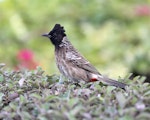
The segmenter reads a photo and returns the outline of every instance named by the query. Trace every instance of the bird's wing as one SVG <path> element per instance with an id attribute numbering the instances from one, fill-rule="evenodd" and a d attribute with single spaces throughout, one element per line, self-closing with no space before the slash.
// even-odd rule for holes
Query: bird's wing
<path id="1" fill-rule="evenodd" d="M 99 74 L 100 74 L 95 67 L 91 64 L 90 63 L 90 62 L 85 59 L 82 55 L 79 55 L 81 54 L 76 51 L 75 52 L 73 51 L 69 52 L 67 52 L 66 55 L 67 60 L 71 62 L 75 65 L 78 66 L 78 67 L 83 69 L 92 73 Z"/>

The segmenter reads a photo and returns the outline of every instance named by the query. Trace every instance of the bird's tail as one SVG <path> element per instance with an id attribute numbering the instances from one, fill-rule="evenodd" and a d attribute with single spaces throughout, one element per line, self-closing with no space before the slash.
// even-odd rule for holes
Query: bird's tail
<path id="1" fill-rule="evenodd" d="M 108 85 L 118 87 L 124 89 L 126 89 L 124 88 L 128 85 L 127 84 L 114 80 L 109 78 L 100 76 L 99 79 L 102 83 Z"/>

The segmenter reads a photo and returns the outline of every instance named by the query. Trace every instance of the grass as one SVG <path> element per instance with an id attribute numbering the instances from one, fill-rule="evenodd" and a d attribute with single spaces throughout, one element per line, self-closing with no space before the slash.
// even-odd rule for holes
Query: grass
<path id="1" fill-rule="evenodd" d="M 125 91 L 119 88 L 114 87 L 110 86 L 103 86 L 98 82 L 85 84 L 79 83 L 81 85 L 72 84 L 65 82 L 62 84 L 58 84 L 58 76 L 54 75 L 50 76 L 45 75 L 43 70 L 40 67 L 33 71 L 24 70 L 20 71 L 15 71 L 7 70 L 7 68 L 4 68 L 4 64 L 0 64 L 0 119 L 11 120 L 60 120 L 58 119 L 65 120 L 113 120 L 111 119 L 118 120 L 149 120 L 150 116 L 150 87 L 149 83 L 144 83 L 144 77 L 137 76 L 133 80 L 129 80 L 129 75 L 121 80 L 120 81 L 130 84 Z"/>

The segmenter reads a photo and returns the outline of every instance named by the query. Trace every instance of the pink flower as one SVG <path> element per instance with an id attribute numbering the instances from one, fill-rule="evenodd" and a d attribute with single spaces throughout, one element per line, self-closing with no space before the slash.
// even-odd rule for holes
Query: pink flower
<path id="1" fill-rule="evenodd" d="M 150 6 L 146 5 L 139 5 L 141 6 L 137 6 L 135 10 L 136 15 L 139 16 L 149 16 L 150 14 Z"/>
<path id="2" fill-rule="evenodd" d="M 24 50 L 20 50 L 17 55 L 17 57 L 19 60 L 23 60 L 28 61 L 33 59 L 33 55 L 32 51 L 31 51 L 27 49 L 22 49 Z"/>
<path id="3" fill-rule="evenodd" d="M 24 49 L 20 50 L 17 54 L 17 59 L 18 63 L 16 67 L 14 68 L 19 69 L 25 68 L 28 69 L 36 69 L 37 64 L 38 65 L 36 61 L 35 63 L 34 56 L 34 55 L 32 51 L 27 49 Z"/>

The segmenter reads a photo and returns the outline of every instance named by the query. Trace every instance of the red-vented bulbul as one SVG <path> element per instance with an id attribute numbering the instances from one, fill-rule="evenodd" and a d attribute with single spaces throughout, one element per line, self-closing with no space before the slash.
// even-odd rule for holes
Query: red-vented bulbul
<path id="1" fill-rule="evenodd" d="M 124 89 L 126 85 L 126 84 L 116 81 L 106 77 L 102 76 L 95 67 L 78 52 L 70 42 L 67 37 L 64 29 L 60 24 L 56 24 L 52 30 L 47 34 L 43 34 L 43 36 L 48 37 L 51 41 L 52 43 L 55 47 L 55 53 L 56 63 L 60 73 L 68 79 L 74 82 L 78 82 L 81 80 L 87 82 L 92 82 L 99 81 L 103 83 L 104 84 L 119 87 Z"/>

